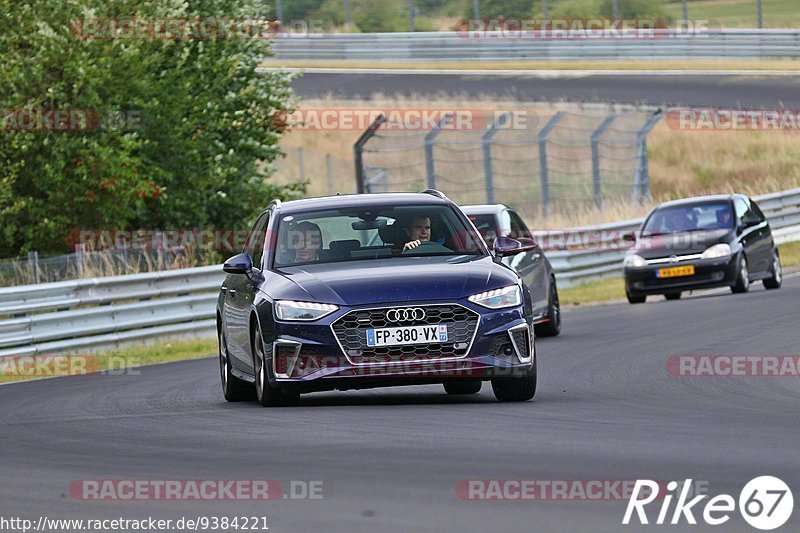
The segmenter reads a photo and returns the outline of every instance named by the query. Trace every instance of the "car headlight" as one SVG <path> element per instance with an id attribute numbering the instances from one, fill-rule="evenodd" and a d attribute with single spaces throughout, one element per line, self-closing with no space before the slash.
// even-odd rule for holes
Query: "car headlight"
<path id="1" fill-rule="evenodd" d="M 469 297 L 468 300 L 476 304 L 492 309 L 498 309 L 519 306 L 522 302 L 522 297 L 520 289 L 518 285 L 512 285 L 506 287 L 476 294 Z"/>
<path id="2" fill-rule="evenodd" d="M 281 320 L 310 321 L 316 320 L 328 315 L 337 310 L 338 306 L 331 304 L 280 300 L 275 302 L 275 309 L 276 317 Z"/>
<path id="3" fill-rule="evenodd" d="M 647 265 L 647 261 L 644 258 L 637 254 L 627 254 L 624 259 L 624 267 L 642 267 Z"/>
<path id="4" fill-rule="evenodd" d="M 731 255 L 731 246 L 725 243 L 722 243 L 712 246 L 704 251 L 701 256 L 702 259 L 711 259 L 725 257 Z"/>

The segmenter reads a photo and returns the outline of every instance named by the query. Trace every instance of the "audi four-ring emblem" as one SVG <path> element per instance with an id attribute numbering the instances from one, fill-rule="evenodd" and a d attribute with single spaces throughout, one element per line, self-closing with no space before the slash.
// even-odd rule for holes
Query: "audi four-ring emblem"
<path id="1" fill-rule="evenodd" d="M 386 315 L 387 320 L 391 322 L 396 322 L 419 321 L 424 319 L 426 315 L 425 310 L 421 308 L 402 308 L 400 309 L 390 309 Z"/>

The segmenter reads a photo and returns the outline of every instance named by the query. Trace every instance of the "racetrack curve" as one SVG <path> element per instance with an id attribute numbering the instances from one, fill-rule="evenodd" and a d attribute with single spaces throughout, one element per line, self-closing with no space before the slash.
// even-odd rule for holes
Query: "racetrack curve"
<path id="1" fill-rule="evenodd" d="M 676 106 L 696 106 L 760 108 L 784 107 L 796 110 L 800 105 L 800 74 L 793 76 L 771 76 L 767 74 L 740 75 L 686 74 L 664 75 L 583 75 L 566 73 L 561 77 L 485 74 L 389 74 L 319 73 L 307 72 L 293 81 L 292 85 L 297 94 L 302 97 L 371 98 L 379 94 L 385 97 L 394 95 L 428 97 L 432 96 L 507 97 L 513 100 L 530 101 L 564 101 L 605 102 Z"/>
<path id="2" fill-rule="evenodd" d="M 626 501 L 461 501 L 454 491 L 459 479 L 610 480 L 614 479 L 705 480 L 712 494 L 737 494 L 748 480 L 759 475 L 777 475 L 795 489 L 795 501 L 800 500 L 800 463 L 798 454 L 800 378 L 678 378 L 666 374 L 666 360 L 673 354 L 798 354 L 798 317 L 800 278 L 792 278 L 779 291 L 765 291 L 759 282 L 748 295 L 714 294 L 667 302 L 659 297 L 644 305 L 615 304 L 565 310 L 562 336 L 537 340 L 540 388 L 532 403 L 497 404 L 487 383 L 477 397 L 447 397 L 439 386 L 322 393 L 302 397 L 299 407 L 264 409 L 254 403 L 228 404 L 222 398 L 215 358 L 145 367 L 139 375 L 70 377 L 0 386 L 0 439 L 3 455 L 0 477 L 1 516 L 65 518 L 130 518 L 226 515 L 266 516 L 272 531 L 640 531 L 645 526 L 620 526 Z M 100 478 L 322 480 L 324 500 L 259 502 L 83 501 L 72 499 L 67 489 L 73 480 Z M 725 526 L 660 526 L 659 531 L 753 531 L 736 512 Z M 783 531 L 799 530 L 800 513 L 797 509 Z"/>

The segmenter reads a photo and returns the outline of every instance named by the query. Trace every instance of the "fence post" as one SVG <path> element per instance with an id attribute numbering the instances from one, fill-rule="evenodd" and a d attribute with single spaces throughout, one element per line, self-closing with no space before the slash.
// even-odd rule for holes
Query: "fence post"
<path id="1" fill-rule="evenodd" d="M 78 277 L 81 278 L 85 277 L 86 269 L 86 264 L 85 243 L 79 243 L 75 244 L 76 264 L 78 272 Z"/>
<path id="2" fill-rule="evenodd" d="M 387 120 L 385 114 L 380 114 L 361 135 L 354 144 L 354 157 L 355 169 L 356 189 L 358 193 L 370 192 L 365 190 L 364 168 L 363 157 L 363 149 L 365 144 L 374 136 L 377 129 Z"/>
<path id="3" fill-rule="evenodd" d="M 40 278 L 40 273 L 38 257 L 38 251 L 29 251 L 27 255 L 28 263 L 28 269 L 32 280 L 37 284 L 41 283 Z"/>
<path id="4" fill-rule="evenodd" d="M 542 212 L 543 216 L 547 216 L 549 212 L 550 195 L 549 194 L 549 183 L 547 157 L 547 150 L 546 145 L 548 136 L 565 114 L 564 110 L 554 114 L 538 135 L 539 160 L 540 168 L 540 179 L 542 194 Z"/>
<path id="5" fill-rule="evenodd" d="M 636 134 L 637 150 L 637 165 L 634 178 L 634 183 L 632 197 L 633 202 L 641 201 L 650 197 L 649 169 L 648 166 L 646 136 L 655 126 L 659 122 L 663 116 L 662 110 L 658 109 L 648 118 L 644 125 Z"/>
<path id="6" fill-rule="evenodd" d="M 760 29 L 763 28 L 762 4 L 762 0 L 757 0 L 757 22 L 758 26 L 756 26 Z"/>
<path id="7" fill-rule="evenodd" d="M 599 149 L 599 139 L 615 119 L 617 115 L 612 113 L 604 120 L 592 134 L 591 139 L 592 164 L 594 196 L 596 207 L 602 210 L 602 199 L 601 176 Z"/>
<path id="8" fill-rule="evenodd" d="M 487 203 L 491 204 L 495 203 L 494 195 L 493 174 L 491 150 L 491 146 L 492 140 L 498 129 L 505 125 L 509 117 L 509 113 L 503 113 L 497 117 L 497 119 L 482 136 L 482 141 L 483 159 L 485 178 Z"/>
<path id="9" fill-rule="evenodd" d="M 427 188 L 432 189 L 436 188 L 434 161 L 433 152 L 434 143 L 436 138 L 449 121 L 453 119 L 454 117 L 452 113 L 444 113 L 439 123 L 426 134 L 424 140 L 427 183 Z"/>
<path id="10" fill-rule="evenodd" d="M 305 181 L 305 174 L 304 155 L 304 151 L 303 147 L 298 147 L 298 161 L 299 169 L 300 181 Z"/>
<path id="11" fill-rule="evenodd" d="M 332 195 L 334 187 L 333 186 L 333 177 L 332 158 L 331 154 L 327 152 L 326 157 L 326 167 L 327 185 L 327 189 L 328 195 Z"/>

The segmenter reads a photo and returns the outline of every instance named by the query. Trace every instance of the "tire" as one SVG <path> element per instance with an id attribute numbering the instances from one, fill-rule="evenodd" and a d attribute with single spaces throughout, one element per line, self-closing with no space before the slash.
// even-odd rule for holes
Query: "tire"
<path id="1" fill-rule="evenodd" d="M 675 292 L 669 293 L 664 294 L 666 300 L 678 300 L 681 298 L 682 294 L 680 291 L 679 292 Z"/>
<path id="2" fill-rule="evenodd" d="M 295 395 L 284 395 L 280 390 L 269 383 L 268 375 L 269 369 L 265 364 L 265 353 L 260 330 L 257 325 L 252 335 L 252 350 L 254 361 L 256 400 L 264 407 L 274 407 L 286 405 L 290 405 L 299 398 Z"/>
<path id="3" fill-rule="evenodd" d="M 737 270 L 737 275 L 735 283 L 731 287 L 732 293 L 744 293 L 748 292 L 750 287 L 749 274 L 746 257 L 742 254 L 739 260 L 739 264 Z"/>
<path id="4" fill-rule="evenodd" d="M 227 402 L 238 402 L 250 400 L 254 399 L 254 389 L 253 384 L 242 380 L 232 374 L 230 365 L 226 339 L 221 324 L 218 329 L 219 353 L 219 359 L 221 382 L 224 397 Z"/>
<path id="5" fill-rule="evenodd" d="M 556 283 L 554 278 L 551 279 L 550 292 L 548 300 L 548 313 L 549 321 L 534 325 L 534 331 L 536 336 L 541 337 L 548 337 L 560 335 L 561 327 L 561 320 L 560 305 Z"/>
<path id="6" fill-rule="evenodd" d="M 641 294 L 633 292 L 631 292 L 626 289 L 626 295 L 627 299 L 630 304 L 640 304 L 646 302 L 646 295 Z"/>
<path id="7" fill-rule="evenodd" d="M 771 277 L 763 280 L 764 287 L 769 290 L 781 288 L 782 282 L 782 268 L 778 251 L 776 249 L 773 256 L 773 262 L 771 271 L 772 273 Z"/>
<path id="8" fill-rule="evenodd" d="M 527 401 L 533 398 L 535 394 L 537 386 L 537 374 L 536 359 L 534 356 L 534 361 L 532 367 L 525 376 L 517 378 L 508 378 L 510 377 L 496 378 L 491 380 L 492 389 L 497 400 L 501 402 L 522 402 Z"/>
<path id="9" fill-rule="evenodd" d="M 447 394 L 452 395 L 466 395 L 479 393 L 482 387 L 482 383 L 480 380 L 462 379 L 460 380 L 455 380 L 444 382 L 443 386 Z"/>

